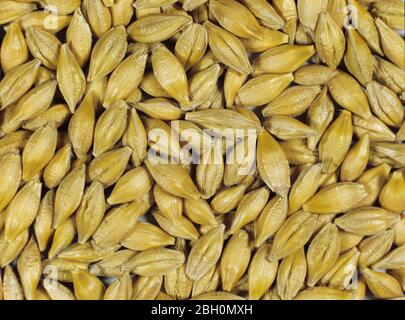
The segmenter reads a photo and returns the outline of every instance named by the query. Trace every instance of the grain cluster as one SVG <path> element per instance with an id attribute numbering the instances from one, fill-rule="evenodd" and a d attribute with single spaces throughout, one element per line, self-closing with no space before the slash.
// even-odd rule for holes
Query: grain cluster
<path id="1" fill-rule="evenodd" d="M 0 97 L 0 300 L 146 300 L 197 299 L 202 300 L 275 299 L 404 299 L 405 285 L 405 42 L 399 31 L 405 29 L 403 0 L 0 0 Z"/>

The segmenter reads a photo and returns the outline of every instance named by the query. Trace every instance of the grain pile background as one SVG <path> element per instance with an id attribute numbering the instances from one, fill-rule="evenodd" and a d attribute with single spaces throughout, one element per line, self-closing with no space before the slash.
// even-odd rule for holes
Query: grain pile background
<path id="1" fill-rule="evenodd" d="M 402 299 L 405 289 L 405 138 L 404 106 L 405 96 L 405 43 L 398 31 L 405 29 L 403 0 L 382 1 L 328 0 L 71 0 L 0 0 L 1 48 L 0 117 L 0 299 L 364 299 L 367 294 L 378 299 Z"/>

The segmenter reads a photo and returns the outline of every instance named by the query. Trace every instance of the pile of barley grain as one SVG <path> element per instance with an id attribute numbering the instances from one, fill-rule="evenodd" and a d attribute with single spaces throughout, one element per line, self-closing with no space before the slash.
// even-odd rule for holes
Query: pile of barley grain
<path id="1" fill-rule="evenodd" d="M 0 114 L 0 299 L 363 299 L 367 293 L 378 299 L 403 298 L 405 287 L 405 136 L 404 108 L 405 94 L 405 43 L 397 31 L 405 29 L 403 0 L 239 0 L 0 0 L 1 47 Z"/>

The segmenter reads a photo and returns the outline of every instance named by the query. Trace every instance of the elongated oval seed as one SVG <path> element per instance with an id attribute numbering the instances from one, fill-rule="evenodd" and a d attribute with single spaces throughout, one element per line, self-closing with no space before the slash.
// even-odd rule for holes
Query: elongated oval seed
<path id="1" fill-rule="evenodd" d="M 54 226 L 55 228 L 59 226 L 65 222 L 75 211 L 79 207 L 81 199 L 82 199 L 85 182 L 85 167 L 84 165 L 71 171 L 62 181 L 59 185 L 56 192 L 55 201 L 55 209 Z"/>
<path id="2" fill-rule="evenodd" d="M 315 286 L 320 279 L 334 266 L 338 258 L 340 251 L 340 240 L 337 227 L 333 224 L 329 223 L 320 231 L 310 243 L 307 253 L 308 275 L 307 283 L 309 287 Z"/>
<path id="3" fill-rule="evenodd" d="M 78 241 L 81 243 L 85 243 L 92 235 L 96 231 L 104 216 L 106 208 L 105 198 L 103 185 L 99 182 L 95 181 L 85 190 L 79 206 L 76 213 L 76 224 L 78 235 Z"/>
<path id="4" fill-rule="evenodd" d="M 73 270 L 72 273 L 73 282 L 74 290 L 75 295 L 78 300 L 101 300 L 103 296 L 105 289 L 103 284 L 101 280 L 100 280 L 94 275 L 86 271 L 78 269 Z"/>
<path id="5" fill-rule="evenodd" d="M 317 218 L 317 215 L 304 211 L 300 211 L 289 217 L 277 232 L 274 238 L 273 243 L 268 258 L 271 261 L 276 261 L 294 253 L 305 246 L 314 232 L 315 222 Z"/>
<path id="6" fill-rule="evenodd" d="M 109 107 L 119 100 L 125 100 L 129 95 L 132 89 L 137 88 L 143 77 L 147 58 L 147 49 L 146 45 L 139 44 L 130 56 L 120 63 L 112 73 L 108 82 L 103 103 L 104 106 Z"/>
<path id="7" fill-rule="evenodd" d="M 17 22 L 13 22 L 9 24 L 2 42 L 0 51 L 1 67 L 4 74 L 16 67 L 24 63 L 28 60 L 28 48 L 23 34 L 21 28 Z"/>
<path id="8" fill-rule="evenodd" d="M 190 252 L 187 263 L 186 273 L 190 279 L 195 280 L 199 280 L 217 263 L 220 258 L 222 252 L 224 237 L 224 232 L 225 226 L 221 224 L 220 226 L 211 230 L 200 238 L 194 245 Z"/>
<path id="9" fill-rule="evenodd" d="M 379 272 L 366 268 L 362 270 L 362 272 L 368 287 L 375 296 L 380 299 L 390 299 L 404 296 L 400 285 L 397 280 L 393 277 L 385 273 Z"/>
<path id="10" fill-rule="evenodd" d="M 378 233 L 387 229 L 393 225 L 400 220 L 400 216 L 398 214 L 390 212 L 380 208 L 374 207 L 362 207 L 364 208 L 355 209 L 336 219 L 334 223 L 344 230 L 361 235 L 373 235 Z"/>
<path id="11" fill-rule="evenodd" d="M 133 40 L 140 42 L 147 43 L 151 43 L 163 41 L 168 39 L 180 31 L 192 22 L 189 16 L 177 15 L 162 15 L 149 15 L 141 18 L 136 21 L 128 27 L 128 33 Z"/>
<path id="12" fill-rule="evenodd" d="M 358 247 L 360 251 L 359 265 L 362 269 L 369 266 L 381 259 L 384 255 L 388 253 L 393 243 L 394 239 L 394 231 L 389 229 L 366 239 L 361 242 Z"/>
<path id="13" fill-rule="evenodd" d="M 221 278 L 224 291 L 232 291 L 233 288 L 245 272 L 247 270 L 250 260 L 251 252 L 249 246 L 249 238 L 248 233 L 244 230 L 238 230 L 230 239 L 224 249 L 221 257 L 220 266 Z"/>
<path id="14" fill-rule="evenodd" d="M 340 179 L 347 182 L 354 181 L 363 173 L 366 168 L 369 158 L 369 154 L 370 144 L 369 135 L 366 133 L 361 137 L 359 141 L 347 154 L 342 164 L 340 174 Z"/>
<path id="15" fill-rule="evenodd" d="M 260 75 L 253 78 L 243 85 L 238 92 L 236 99 L 236 103 L 240 105 L 252 107 L 263 105 L 268 103 L 281 94 L 293 80 L 293 76 L 291 73 L 276 75 L 278 74 L 270 74 Z M 274 89 L 272 90 L 266 90 L 266 88 L 271 87 Z M 265 113 L 264 109 L 262 113 Z"/>
<path id="16" fill-rule="evenodd" d="M 42 253 L 47 248 L 48 242 L 53 232 L 52 224 L 54 213 L 54 194 L 55 196 L 54 190 L 49 190 L 42 199 L 39 208 L 38 213 L 34 225 L 34 231 L 37 241 L 39 249 Z"/>
<path id="17" fill-rule="evenodd" d="M 118 101 L 110 108 L 103 112 L 103 113 L 99 118 L 96 124 L 94 134 L 93 151 L 93 155 L 96 157 L 105 152 L 111 149 L 118 141 L 122 136 L 125 130 L 125 126 L 127 122 L 127 113 L 128 105 L 123 101 Z"/>
<path id="18" fill-rule="evenodd" d="M 71 112 L 73 113 L 76 109 L 76 105 L 80 102 L 85 92 L 86 84 L 86 80 L 83 72 L 75 57 L 66 43 L 61 47 L 58 61 L 56 77 L 58 82 L 58 85 L 68 105 Z"/>
<path id="19" fill-rule="evenodd" d="M 42 185 L 40 182 L 34 181 L 32 180 L 24 185 L 18 192 L 10 203 L 7 208 L 7 213 L 4 228 L 4 238 L 6 241 L 13 240 L 30 226 L 35 219 L 37 214 L 40 202 L 40 197 Z"/>
<path id="20" fill-rule="evenodd" d="M 290 188 L 290 169 L 287 158 L 279 144 L 271 135 L 267 130 L 263 130 L 258 139 L 257 154 L 257 164 L 259 172 L 262 178 L 271 190 L 283 197 L 287 195 Z"/>
<path id="21" fill-rule="evenodd" d="M 249 223 L 255 220 L 258 216 L 265 206 L 268 200 L 270 193 L 266 187 L 262 187 L 246 194 L 242 199 L 236 211 L 228 233 L 233 234 Z"/>
<path id="22" fill-rule="evenodd" d="M 296 70 L 304 64 L 315 52 L 314 46 L 282 45 L 268 50 L 263 53 L 254 60 L 253 65 L 253 71 L 254 75 L 264 74 L 265 73 L 287 73 L 292 72 Z"/>
<path id="23" fill-rule="evenodd" d="M 353 135 L 352 122 L 352 118 L 350 113 L 346 111 L 342 111 L 340 115 L 329 127 L 324 134 L 319 144 L 320 159 L 323 165 L 322 170 L 325 173 L 331 173 L 337 170 L 344 160 L 349 150 Z"/>
<path id="24" fill-rule="evenodd" d="M 262 244 L 258 249 L 253 257 L 249 266 L 248 275 L 249 297 L 250 300 L 256 300 L 260 299 L 271 286 L 276 278 L 278 266 L 278 262 L 271 262 L 267 260 L 267 256 L 270 248 L 270 246 L 266 244 Z"/>
<path id="25" fill-rule="evenodd" d="M 49 162 L 45 168 L 43 174 L 44 181 L 46 186 L 50 189 L 56 187 L 62 180 L 69 171 L 70 169 L 72 155 L 71 144 L 67 144 L 56 152 L 54 156 Z"/>
<path id="26" fill-rule="evenodd" d="M 326 214 L 341 213 L 347 211 L 368 195 L 363 184 L 357 183 L 346 182 L 348 183 L 336 183 L 322 189 L 311 198 L 308 202 L 303 205 L 303 209 L 310 212 L 321 214 Z"/>
<path id="27" fill-rule="evenodd" d="M 328 81 L 328 87 L 333 98 L 338 104 L 349 111 L 366 119 L 370 117 L 371 115 L 367 98 L 363 90 L 357 81 L 349 75 L 343 72 L 337 72 L 339 73 Z"/>
<path id="28" fill-rule="evenodd" d="M 20 184 L 21 178 L 21 157 L 19 153 L 11 152 L 4 155 L 0 158 L 0 171 L 5 173 L 0 176 L 0 211 L 4 209 L 12 200 L 17 192 Z"/>
<path id="29" fill-rule="evenodd" d="M 2 110 L 16 102 L 31 88 L 35 81 L 41 63 L 38 59 L 34 59 L 19 66 L 13 69 L 4 76 L 0 83 L 0 110 Z"/>
<path id="30" fill-rule="evenodd" d="M 119 27 L 112 28 L 100 37 L 100 39 L 96 42 L 91 55 L 89 71 L 87 78 L 89 82 L 95 81 L 107 75 L 114 70 L 124 57 L 127 49 L 126 32 L 125 28 L 122 26 L 117 26 Z"/>
<path id="31" fill-rule="evenodd" d="M 41 258 L 38 246 L 33 238 L 31 238 L 18 259 L 18 263 L 17 267 L 20 278 L 21 283 L 24 291 L 24 296 L 29 300 L 33 300 L 42 273 Z"/>
<path id="32" fill-rule="evenodd" d="M 194 183 L 190 177 L 188 173 L 181 165 L 173 164 L 153 164 L 148 160 L 146 160 L 145 163 L 150 173 L 157 184 L 165 190 L 170 193 L 179 197 L 186 198 L 199 199 L 199 193 Z"/>
<path id="33" fill-rule="evenodd" d="M 123 265 L 124 270 L 128 270 L 138 275 L 148 277 L 153 276 L 157 276 L 166 274 L 170 271 L 178 268 L 184 263 L 185 259 L 184 253 L 179 251 L 170 249 L 162 248 L 158 248 L 154 249 L 150 249 L 137 254 L 131 259 Z"/>
<path id="34" fill-rule="evenodd" d="M 216 58 L 227 66 L 233 69 L 238 72 L 245 74 L 249 74 L 251 70 L 250 63 L 245 49 L 242 42 L 235 36 L 229 32 L 215 25 L 210 22 L 206 22 L 204 25 L 208 33 L 209 46 L 213 53 Z"/>
<path id="35" fill-rule="evenodd" d="M 304 284 L 305 278 L 307 271 L 307 267 L 304 250 L 300 249 L 295 253 L 290 255 L 282 260 L 279 266 L 277 277 L 277 288 L 279 296 L 283 300 L 290 300 L 294 298 Z"/>

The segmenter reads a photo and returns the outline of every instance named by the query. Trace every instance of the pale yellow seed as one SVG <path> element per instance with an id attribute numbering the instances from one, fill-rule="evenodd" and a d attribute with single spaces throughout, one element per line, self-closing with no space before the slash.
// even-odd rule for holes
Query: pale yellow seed
<path id="1" fill-rule="evenodd" d="M 321 91 L 320 86 L 293 86 L 286 89 L 271 102 L 262 110 L 262 114 L 266 117 L 279 115 L 280 116 L 297 116 L 302 114 L 312 105 L 310 104 L 315 104 L 314 99 L 318 96 Z M 319 98 L 315 101 L 317 101 L 321 98 Z"/>
<path id="2" fill-rule="evenodd" d="M 7 205 L 11 202 L 17 192 L 20 184 L 21 178 L 21 156 L 15 152 L 11 152 L 4 155 L 0 157 L 0 171 L 5 173 L 1 175 L 0 190 L 0 210 L 5 209 Z"/>
<path id="3" fill-rule="evenodd" d="M 315 64 L 305 65 L 298 69 L 294 74 L 294 81 L 298 84 L 307 86 L 322 85 L 326 84 L 328 80 L 336 74 L 337 72 L 326 66 Z"/>
<path id="4" fill-rule="evenodd" d="M 382 207 L 393 212 L 402 213 L 405 209 L 405 203 L 404 199 L 405 191 L 405 179 L 404 174 L 398 171 L 392 173 L 391 177 L 382 189 L 379 195 L 379 201 Z"/>
<path id="5" fill-rule="evenodd" d="M 283 197 L 287 195 L 290 188 L 290 168 L 285 154 L 279 143 L 275 140 L 267 130 L 263 130 L 258 139 L 257 154 L 257 164 L 260 175 L 269 188 L 278 194 Z"/>
<path id="6" fill-rule="evenodd" d="M 387 230 L 382 232 L 371 237 L 367 238 L 361 242 L 358 247 L 360 251 L 359 265 L 361 269 L 369 266 L 373 264 L 379 260 L 390 251 L 392 245 L 394 240 L 394 230 Z"/>
<path id="7" fill-rule="evenodd" d="M 23 128 L 34 131 L 41 127 L 46 125 L 49 123 L 54 122 L 57 128 L 64 124 L 70 115 L 70 110 L 66 104 L 56 104 L 51 106 L 46 110 L 42 112 L 35 117 L 27 121 L 23 122 Z"/>
<path id="8" fill-rule="evenodd" d="M 339 117 L 329 126 L 321 139 L 319 146 L 319 153 L 320 159 L 323 165 L 322 170 L 325 173 L 332 173 L 338 169 L 338 168 L 343 162 L 349 150 L 351 143 L 353 134 L 351 113 L 343 110 Z"/>
<path id="9" fill-rule="evenodd" d="M 111 21 L 111 15 L 108 9 L 101 0 L 84 0 L 82 6 L 83 13 L 90 26 L 93 33 L 99 38 L 109 30 L 110 30 L 112 22 Z"/>
<path id="10" fill-rule="evenodd" d="M 382 121 L 389 126 L 400 128 L 404 121 L 404 109 L 402 104 L 400 100 L 396 94 L 388 88 L 372 80 L 366 87 L 367 93 L 368 98 L 370 102 L 370 106 L 372 110 L 378 117 Z"/>
<path id="11" fill-rule="evenodd" d="M 244 38 L 261 38 L 259 22 L 258 21 L 251 11 L 240 3 L 234 0 L 213 0 L 209 2 L 209 7 L 210 13 L 218 22 L 221 26 L 230 32 L 239 37 Z"/>
<path id="12" fill-rule="evenodd" d="M 68 135 L 73 147 L 73 149 L 77 157 L 80 158 L 84 157 L 90 149 L 93 142 L 93 133 L 96 119 L 95 118 L 95 114 L 96 102 L 93 94 L 87 94 L 84 98 L 82 102 L 75 112 L 71 118 L 69 122 L 68 131 Z"/>
<path id="13" fill-rule="evenodd" d="M 5 234 L 4 229 L 0 235 L 0 250 L 1 254 L 0 261 L 0 266 L 3 267 L 9 264 L 19 256 L 28 241 L 29 237 L 29 230 L 27 229 L 24 231 L 14 239 L 6 241 L 4 240 Z"/>
<path id="14" fill-rule="evenodd" d="M 331 268 L 335 265 L 339 256 L 341 245 L 341 241 L 339 237 L 338 229 L 333 223 L 327 223 L 314 238 L 311 242 L 308 248 L 307 254 L 308 274 L 307 283 L 309 287 L 315 286 L 322 277 L 326 275 Z"/>
<path id="15" fill-rule="evenodd" d="M 254 60 L 253 67 L 253 71 L 254 75 L 257 75 L 267 73 L 288 73 L 292 72 L 296 70 L 304 64 L 315 52 L 314 46 L 310 45 L 306 46 L 292 45 L 282 45 L 277 47 L 267 50 Z"/>
<path id="16" fill-rule="evenodd" d="M 96 230 L 103 218 L 106 208 L 106 206 L 103 185 L 99 182 L 95 181 L 85 190 L 79 207 L 76 212 L 76 223 L 78 234 L 78 241 L 81 243 L 85 243 L 91 236 Z"/>
<path id="17" fill-rule="evenodd" d="M 94 245 L 101 248 L 106 249 L 116 246 L 134 229 L 140 215 L 144 214 L 143 205 L 139 201 L 135 201 L 132 203 L 113 208 L 107 213 L 97 229 L 92 236 Z"/>
<path id="18" fill-rule="evenodd" d="M 35 236 L 37 240 L 39 249 L 42 253 L 46 250 L 49 240 L 53 232 L 52 224 L 54 215 L 54 198 L 55 194 L 53 190 L 49 190 L 41 200 L 38 212 L 34 225 L 34 230 Z"/>
<path id="19" fill-rule="evenodd" d="M 106 290 L 104 296 L 104 300 L 130 300 L 132 296 L 132 280 L 129 274 L 130 273 L 124 273 L 124 274 L 113 282 Z"/>
<path id="20" fill-rule="evenodd" d="M 43 178 L 46 186 L 51 189 L 59 185 L 59 184 L 68 172 L 69 172 L 71 164 L 71 160 L 73 155 L 72 153 L 71 144 L 67 144 L 56 152 L 54 156 L 49 162 L 45 168 L 43 174 Z"/>
<path id="21" fill-rule="evenodd" d="M 209 205 L 206 200 L 202 199 L 197 200 L 191 199 L 184 199 L 184 212 L 187 217 L 193 222 L 201 225 L 214 226 L 218 223 Z"/>
<path id="22" fill-rule="evenodd" d="M 225 226 L 221 224 L 219 227 L 211 229 L 209 232 L 204 235 L 195 243 L 190 252 L 187 263 L 186 274 L 193 280 L 200 280 L 219 260 L 222 252 L 224 237 L 224 232 Z"/>
<path id="23" fill-rule="evenodd" d="M 267 104 L 269 103 L 281 94 L 288 86 L 293 80 L 293 75 L 290 73 L 278 75 L 276 74 L 266 74 L 257 76 L 251 79 L 244 84 L 239 90 L 236 97 L 236 104 L 250 107 L 254 107 Z M 262 112 L 267 115 L 267 113 L 270 107 L 266 107 Z M 267 90 L 265 89 L 272 86 L 273 90 Z"/>
<path id="24" fill-rule="evenodd" d="M 316 22 L 315 36 L 314 39 L 318 55 L 320 59 L 333 69 L 337 68 L 341 61 L 345 52 L 346 45 L 346 41 L 343 32 L 340 27 L 332 18 L 328 13 L 321 13 L 319 16 L 318 22 Z M 325 0 L 316 0 L 311 2 L 325 2 Z M 307 8 L 311 6 L 307 6 Z"/>
<path id="25" fill-rule="evenodd" d="M 268 244 L 262 244 L 256 252 L 251 261 L 249 266 L 248 273 L 249 300 L 259 300 L 268 290 L 273 284 L 277 274 L 278 266 L 278 262 L 271 262 L 267 260 L 267 257 L 270 247 Z"/>
<path id="26" fill-rule="evenodd" d="M 278 269 L 277 280 L 277 288 L 279 296 L 283 300 L 292 300 L 297 294 L 303 285 L 305 280 L 305 277 L 307 272 L 307 268 L 304 249 L 300 249 L 295 253 L 290 255 L 282 260 L 280 264 Z"/>
<path id="27" fill-rule="evenodd" d="M 88 170 L 88 174 L 91 181 L 98 181 L 102 183 L 105 187 L 108 187 L 115 183 L 122 175 L 128 163 L 130 157 L 132 153 L 132 149 L 129 147 L 123 147 L 106 152 L 95 158 L 89 165 Z"/>
<path id="28" fill-rule="evenodd" d="M 220 269 L 222 284 L 224 290 L 230 292 L 241 278 L 246 271 L 248 267 L 250 260 L 251 253 L 249 245 L 249 237 L 248 233 L 244 230 L 240 230 L 233 234 L 225 247 L 222 254 L 220 264 Z"/>
<path id="29" fill-rule="evenodd" d="M 269 197 L 270 193 L 266 187 L 262 187 L 248 193 L 241 200 L 235 213 L 231 224 L 228 233 L 233 234 L 249 223 L 255 220 L 259 215 L 265 207 Z"/>
<path id="30" fill-rule="evenodd" d="M 242 184 L 238 184 L 240 185 L 233 186 L 220 191 L 212 200 L 210 204 L 212 208 L 216 214 L 225 214 L 236 208 L 236 207 L 242 198 L 245 192 L 247 187 Z"/>
<path id="31" fill-rule="evenodd" d="M 360 139 L 358 143 L 348 152 L 341 166 L 340 173 L 340 180 L 347 182 L 355 181 L 364 171 L 368 163 L 369 155 L 370 142 L 368 134 L 364 134 Z"/>
<path id="32" fill-rule="evenodd" d="M 14 22 L 9 24 L 5 34 L 1 45 L 0 54 L 1 67 L 4 74 L 8 72 L 12 69 L 24 63 L 28 60 L 28 48 L 24 36 L 18 22 Z"/>
<path id="33" fill-rule="evenodd" d="M 260 247 L 267 239 L 274 235 L 284 222 L 287 216 L 287 211 L 288 203 L 286 197 L 275 196 L 274 198 L 269 201 L 260 214 L 256 222 L 255 227 L 255 243 L 256 247 Z"/>
<path id="34" fill-rule="evenodd" d="M 395 64 L 399 67 L 403 69 L 405 68 L 405 50 L 404 48 L 405 44 L 403 38 L 393 30 L 388 27 L 381 19 L 377 18 L 375 21 L 380 35 L 381 43 L 384 54 Z"/>
<path id="35" fill-rule="evenodd" d="M 199 199 L 199 193 L 197 189 L 188 172 L 182 166 L 177 164 L 173 164 L 153 163 L 148 160 L 145 161 L 146 166 L 156 183 L 165 190 L 170 193 L 174 195 L 179 197 L 186 198 Z"/>
<path id="36" fill-rule="evenodd" d="M 122 136 L 125 130 L 125 126 L 127 122 L 127 113 L 128 105 L 123 101 L 118 101 L 110 108 L 104 111 L 98 119 L 96 124 L 94 133 L 93 154 L 96 157 L 105 152 L 113 148 L 114 146 Z"/>
<path id="37" fill-rule="evenodd" d="M 136 252 L 129 250 L 121 250 L 116 252 L 115 252 L 106 257 L 102 260 L 96 263 L 91 265 L 90 270 L 91 273 L 97 276 L 105 276 L 110 277 L 115 276 L 119 276 L 123 274 L 122 265 L 126 262 L 136 254 Z"/>
<path id="38" fill-rule="evenodd" d="M 387 211 L 381 208 L 375 207 L 364 207 L 352 210 L 340 217 L 335 220 L 335 224 L 339 226 L 341 229 L 360 235 L 374 235 L 378 233 L 387 229 L 392 226 L 400 220 L 400 216 L 398 214 Z"/>
<path id="39" fill-rule="evenodd" d="M 105 107 L 109 107 L 119 100 L 126 100 L 132 89 L 138 87 L 143 77 L 147 58 L 147 45 L 139 44 L 135 50 L 133 50 L 131 55 L 120 63 L 112 73 L 109 79 L 107 86 L 103 104 Z"/>
<path id="40" fill-rule="evenodd" d="M 183 66 L 173 53 L 172 53 L 162 44 L 155 44 L 152 49 L 152 63 L 153 71 L 162 88 L 181 104 L 186 106 L 189 102 L 188 87 L 187 77 Z"/>
<path id="41" fill-rule="evenodd" d="M 370 13 L 356 0 L 347 0 L 347 4 L 353 7 L 353 10 L 356 10 L 357 15 L 357 19 L 356 26 L 357 30 L 373 51 L 383 56 L 380 45 L 380 41 L 378 32 L 375 24 L 374 19 Z"/>
<path id="42" fill-rule="evenodd" d="M 140 251 L 144 251 L 149 249 L 172 245 L 175 243 L 175 238 L 171 236 L 158 227 L 152 224 L 144 222 L 138 222 L 135 226 L 133 230 L 126 238 L 120 242 L 125 247 L 132 250 Z"/>
<path id="43" fill-rule="evenodd" d="M 132 0 L 117 0 L 119 1 L 114 1 L 113 5 L 110 7 L 110 11 L 112 19 L 112 26 L 116 27 L 120 25 L 127 26 L 130 22 L 132 18 L 134 13 L 133 2 Z"/>
<path id="44" fill-rule="evenodd" d="M 158 296 L 162 286 L 163 280 L 163 276 L 152 276 L 148 277 L 140 276 L 134 282 L 132 290 L 132 300 L 155 300 Z"/>
<path id="45" fill-rule="evenodd" d="M 339 72 L 339 73 L 328 81 L 328 87 L 331 94 L 334 100 L 341 106 L 347 110 L 366 119 L 370 117 L 371 115 L 367 98 L 363 90 L 357 81 L 349 75 L 343 72 Z"/>
<path id="46" fill-rule="evenodd" d="M 365 279 L 367 286 L 370 290 L 377 298 L 382 299 L 390 299 L 404 296 L 400 285 L 397 280 L 393 277 L 383 272 L 379 272 L 366 268 L 361 271 Z"/>
<path id="47" fill-rule="evenodd" d="M 199 235 L 198 231 L 190 220 L 183 216 L 178 217 L 174 218 L 165 216 L 160 213 L 159 210 L 154 210 L 152 214 L 158 224 L 164 231 L 173 236 L 189 240 L 194 240 L 198 239 Z"/>
<path id="48" fill-rule="evenodd" d="M 193 24 L 185 28 L 178 40 L 177 40 L 174 51 L 177 58 L 182 64 L 186 71 L 192 67 L 200 61 L 204 55 L 207 49 L 208 43 L 208 36 L 207 32 L 204 27 L 197 23 L 193 23 Z"/>
<path id="49" fill-rule="evenodd" d="M 6 266 L 4 270 L 3 281 L 3 299 L 6 300 L 24 300 L 24 293 L 20 283 L 12 267 L 8 265 L 9 266 Z"/>
<path id="50" fill-rule="evenodd" d="M 55 231 L 52 242 L 52 244 L 48 252 L 48 259 L 52 259 L 58 255 L 61 251 L 65 249 L 71 244 L 74 239 L 76 235 L 76 229 L 75 224 L 72 217 L 70 218 L 56 228 Z"/>
<path id="51" fill-rule="evenodd" d="M 27 300 L 33 300 L 35 295 L 36 290 L 42 273 L 41 260 L 40 251 L 33 237 L 30 240 L 19 257 L 17 267 L 20 278 L 21 283 L 24 291 L 24 295 Z"/>
<path id="52" fill-rule="evenodd" d="M 49 32 L 40 28 L 31 27 L 26 30 L 26 38 L 27 44 L 32 55 L 36 58 L 41 61 L 44 66 L 53 70 L 57 68 L 59 54 L 61 43 L 56 36 Z"/>
<path id="53" fill-rule="evenodd" d="M 315 226 L 315 222 L 317 219 L 317 215 L 305 211 L 301 211 L 294 214 L 285 221 L 285 222 L 279 229 L 275 235 L 268 259 L 273 262 L 288 256 L 303 248 L 312 236 Z"/>
<path id="54" fill-rule="evenodd" d="M 4 239 L 8 241 L 13 240 L 22 233 L 28 229 L 35 219 L 39 208 L 41 191 L 42 183 L 35 181 L 30 181 L 21 188 L 10 203 L 7 208 L 6 218 L 4 228 Z"/>
<path id="55" fill-rule="evenodd" d="M 146 277 L 159 276 L 164 275 L 171 271 L 171 270 L 179 268 L 185 261 L 185 257 L 183 253 L 179 251 L 171 249 L 161 248 L 157 248 L 153 249 L 150 249 L 137 254 L 131 259 L 123 265 L 124 270 L 128 270 L 138 275 Z"/>
<path id="56" fill-rule="evenodd" d="M 16 67 L 6 74 L 2 79 L 0 83 L 0 110 L 2 110 L 16 102 L 31 88 L 35 81 L 41 62 L 37 59 L 35 59 Z"/>
<path id="57" fill-rule="evenodd" d="M 126 32 L 125 28 L 122 26 L 117 26 L 119 27 L 112 28 L 101 36 L 94 46 L 91 54 L 89 70 L 87 78 L 88 82 L 96 81 L 112 72 L 117 67 L 124 57 L 127 49 Z"/>
<path id="58" fill-rule="evenodd" d="M 245 49 L 242 42 L 235 36 L 231 33 L 222 28 L 215 25 L 208 21 L 203 24 L 208 33 L 209 46 L 213 53 L 216 58 L 222 63 L 238 72 L 245 74 L 249 74 L 251 70 L 250 63 Z"/>
<path id="59" fill-rule="evenodd" d="M 187 16 L 180 15 L 160 14 L 152 14 L 141 17 L 136 21 L 130 25 L 127 30 L 130 37 L 134 40 L 139 42 L 148 43 L 153 43 L 163 41 L 168 39 L 180 31 L 184 28 L 192 23 L 191 17 Z"/>
<path id="60" fill-rule="evenodd" d="M 105 290 L 103 282 L 95 276 L 88 272 L 80 269 L 76 269 L 72 271 L 73 284 L 74 290 L 75 295 L 78 300 L 102 300 Z"/>
<path id="61" fill-rule="evenodd" d="M 49 280 L 45 279 L 43 282 L 43 285 L 46 291 L 53 301 L 54 300 L 74 300 L 76 299 L 74 295 L 71 291 L 70 289 L 59 283 L 54 281 L 55 280 Z"/>
<path id="62" fill-rule="evenodd" d="M 346 66 L 351 74 L 363 85 L 366 85 L 373 80 L 372 79 L 374 68 L 374 63 L 372 55 L 370 50 L 367 44 L 355 29 L 347 29 L 347 48 L 344 60 Z"/>

